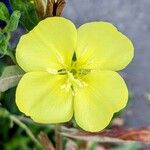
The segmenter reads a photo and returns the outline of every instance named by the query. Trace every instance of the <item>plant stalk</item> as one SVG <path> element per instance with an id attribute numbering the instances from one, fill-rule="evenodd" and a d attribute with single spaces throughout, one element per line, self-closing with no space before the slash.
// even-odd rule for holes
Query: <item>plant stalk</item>
<path id="1" fill-rule="evenodd" d="M 32 140 L 37 146 L 42 147 L 38 140 L 37 140 L 33 134 L 27 126 L 19 120 L 16 116 L 12 115 L 10 115 L 10 119 L 19 126 L 23 129 L 24 129 L 26 133 Z"/>
<path id="2" fill-rule="evenodd" d="M 56 146 L 56 150 L 62 150 L 62 137 L 60 133 L 61 129 L 61 128 L 60 124 L 59 124 L 55 126 L 55 138 Z"/>

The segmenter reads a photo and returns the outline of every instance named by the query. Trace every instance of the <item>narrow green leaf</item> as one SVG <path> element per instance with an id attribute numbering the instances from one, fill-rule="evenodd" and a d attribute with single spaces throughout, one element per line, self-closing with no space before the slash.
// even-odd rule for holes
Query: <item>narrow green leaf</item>
<path id="1" fill-rule="evenodd" d="M 3 92 L 11 88 L 16 86 L 21 78 L 23 76 L 24 72 L 19 66 L 15 65 L 11 66 L 7 66 L 4 70 L 0 78 L 0 92 Z"/>
<path id="2" fill-rule="evenodd" d="M 7 8 L 4 3 L 0 2 L 0 20 L 7 21 L 8 21 L 10 16 L 8 11 Z"/>
<path id="3" fill-rule="evenodd" d="M 36 26 L 38 22 L 38 18 L 36 12 L 34 4 L 31 0 L 10 0 L 13 10 L 19 10 L 21 13 L 21 20 L 20 18 L 21 23 L 25 26 L 27 30 L 30 30 Z"/>

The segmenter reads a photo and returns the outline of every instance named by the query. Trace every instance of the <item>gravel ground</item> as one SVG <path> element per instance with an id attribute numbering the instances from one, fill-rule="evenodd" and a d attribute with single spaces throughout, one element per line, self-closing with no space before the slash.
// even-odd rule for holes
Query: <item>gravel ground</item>
<path id="1" fill-rule="evenodd" d="M 125 77 L 129 88 L 133 94 L 133 99 L 129 106 L 127 110 L 123 115 L 126 121 L 124 126 L 131 127 L 139 127 L 146 126 L 150 125 L 150 101 L 146 98 L 145 94 L 150 92 L 150 52 L 150 20 L 149 16 L 150 12 L 150 0 L 68 0 L 66 7 L 64 11 L 64 16 L 74 21 L 78 26 L 82 24 L 90 21 L 99 20 L 103 20 L 111 22 L 119 28 L 119 30 L 123 32 L 131 38 L 134 44 L 135 48 L 135 55 L 134 59 L 127 69 L 122 72 Z"/>

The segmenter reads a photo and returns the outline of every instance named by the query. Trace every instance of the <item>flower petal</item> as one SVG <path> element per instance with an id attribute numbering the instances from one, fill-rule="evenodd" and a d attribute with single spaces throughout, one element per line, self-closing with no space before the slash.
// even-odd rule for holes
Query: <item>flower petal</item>
<path id="1" fill-rule="evenodd" d="M 126 85 L 124 81 L 118 73 L 111 71 L 101 71 L 99 72 L 91 73 L 87 75 L 83 78 L 84 81 L 87 85 L 88 86 L 78 90 L 75 97 L 74 104 L 75 118 L 78 125 L 85 130 L 93 132 L 102 130 L 103 129 L 109 124 L 114 113 L 120 110 L 126 106 L 128 97 L 128 91 Z"/>
<path id="2" fill-rule="evenodd" d="M 60 75 L 52 75 L 45 72 L 31 72 L 25 74 L 19 83 L 16 94 L 16 101 L 17 105 L 22 112 L 29 116 L 35 121 L 41 123 L 56 123 L 65 122 L 70 120 L 73 114 L 72 98 L 72 94 L 70 90 L 70 92 L 68 92 L 61 88 L 61 85 L 65 82 L 66 76 Z"/>
<path id="3" fill-rule="evenodd" d="M 115 28 L 112 24 L 105 22 L 91 22 L 93 23 L 88 23 L 81 26 L 78 30 L 78 41 L 76 50 L 79 66 L 83 65 L 82 66 L 95 69 L 100 68 L 100 69 L 111 70 L 115 71 L 120 70 L 126 67 L 132 59 L 133 57 L 134 49 L 131 41 L 124 35 L 118 31 L 116 27 Z"/>
<path id="4" fill-rule="evenodd" d="M 77 38 L 77 32 L 75 27 L 73 23 L 70 21 L 64 18 L 60 17 L 52 17 L 46 19 L 42 21 L 31 31 L 27 34 L 23 36 L 22 36 L 17 47 L 16 54 L 17 61 L 18 63 L 26 72 L 31 71 L 44 71 L 48 68 L 55 68 L 55 69 L 59 68 L 59 69 L 65 64 L 71 64 L 71 60 L 74 52 Z"/>

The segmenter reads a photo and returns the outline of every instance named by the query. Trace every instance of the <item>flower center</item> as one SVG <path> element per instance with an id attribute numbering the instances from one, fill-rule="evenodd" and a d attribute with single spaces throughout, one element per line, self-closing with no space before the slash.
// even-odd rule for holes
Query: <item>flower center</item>
<path id="1" fill-rule="evenodd" d="M 75 94 L 75 89 L 78 88 L 83 88 L 89 85 L 87 83 L 83 81 L 83 76 L 84 76 L 91 72 L 93 70 L 89 69 L 82 69 L 78 68 L 76 63 L 77 61 L 77 59 L 75 53 L 74 54 L 72 60 L 72 62 L 70 68 L 65 66 L 64 64 L 64 68 L 58 70 L 49 68 L 47 70 L 50 74 L 65 75 L 67 76 L 67 78 L 65 82 L 63 82 L 65 83 L 61 85 L 61 88 L 67 90 L 65 91 L 69 91 L 71 90 L 74 96 Z"/>
<path id="2" fill-rule="evenodd" d="M 77 70 L 73 69 L 71 69 L 71 70 L 67 72 L 67 75 L 68 77 L 64 84 L 61 86 L 61 88 L 67 90 L 65 91 L 70 91 L 71 90 L 73 95 L 75 95 L 75 89 L 78 88 L 83 88 L 87 86 L 87 85 L 83 80 L 78 77 L 78 73 Z"/>
<path id="3" fill-rule="evenodd" d="M 92 71 L 91 69 L 78 69 L 73 68 L 69 69 L 61 69 L 57 71 L 57 74 L 62 75 L 67 75 L 68 73 L 73 75 L 75 79 L 76 78 L 80 78 L 85 75 L 86 75 Z"/>
<path id="4" fill-rule="evenodd" d="M 75 76 L 77 74 L 77 70 L 75 69 L 71 69 L 70 72 L 71 73 Z"/>
<path id="5" fill-rule="evenodd" d="M 90 70 L 88 69 L 80 69 L 73 68 L 69 69 L 61 69 L 57 71 L 57 74 L 62 75 L 67 75 L 67 78 L 64 84 L 60 86 L 62 87 L 61 88 L 66 90 L 67 91 L 73 90 L 72 91 L 73 95 L 75 95 L 75 89 L 78 88 L 83 88 L 87 86 L 87 83 L 82 80 L 82 77 L 90 72 Z"/>

